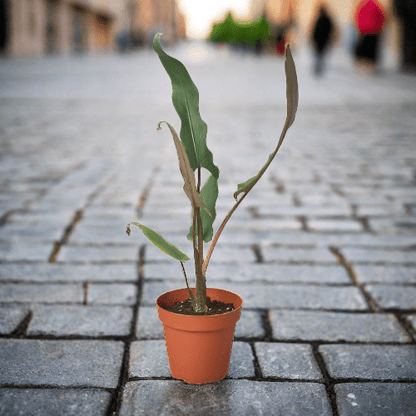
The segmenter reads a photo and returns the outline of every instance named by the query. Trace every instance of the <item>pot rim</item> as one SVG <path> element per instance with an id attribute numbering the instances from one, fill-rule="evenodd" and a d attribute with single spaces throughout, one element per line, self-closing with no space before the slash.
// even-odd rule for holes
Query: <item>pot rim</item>
<path id="1" fill-rule="evenodd" d="M 198 317 L 207 319 L 208 318 L 213 318 L 230 314 L 236 313 L 236 311 L 241 310 L 243 305 L 243 300 L 240 295 L 234 292 L 227 289 L 211 287 L 207 288 L 207 292 L 210 290 L 218 290 L 224 292 L 226 292 L 239 298 L 241 302 L 240 306 L 239 306 L 231 311 L 219 314 L 213 315 L 191 315 L 181 314 L 169 311 L 163 308 L 160 303 L 160 299 L 164 296 L 174 292 L 181 291 L 186 291 L 187 293 L 187 288 L 179 288 L 170 290 L 165 292 L 158 296 L 156 302 L 156 306 L 163 309 L 166 313 L 183 317 L 188 317 L 186 316 L 194 317 Z M 196 292 L 196 288 L 190 288 L 191 292 Z"/>

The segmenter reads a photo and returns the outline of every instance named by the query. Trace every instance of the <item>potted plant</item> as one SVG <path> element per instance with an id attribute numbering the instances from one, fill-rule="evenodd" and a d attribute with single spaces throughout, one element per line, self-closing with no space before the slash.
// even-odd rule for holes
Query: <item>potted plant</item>
<path id="1" fill-rule="evenodd" d="M 192 207 L 192 223 L 187 238 L 192 241 L 196 284 L 196 288 L 190 288 L 184 264 L 190 258 L 176 247 L 168 242 L 158 233 L 138 222 L 132 222 L 127 225 L 126 233 L 130 235 L 132 225 L 139 227 L 152 243 L 168 255 L 179 261 L 184 275 L 186 288 L 170 291 L 161 295 L 157 300 L 158 315 L 164 326 L 164 333 L 172 377 L 194 384 L 199 384 L 219 381 L 225 377 L 228 371 L 231 349 L 235 326 L 240 316 L 243 300 L 236 294 L 225 290 L 207 288 L 206 283 L 207 268 L 213 251 L 224 228 L 234 212 L 263 175 L 280 148 L 287 131 L 294 121 L 298 103 L 298 87 L 295 67 L 289 46 L 286 47 L 285 62 L 287 109 L 286 121 L 276 147 L 258 173 L 247 181 L 238 185 L 234 197 L 236 201 L 214 235 L 213 226 L 216 214 L 215 206 L 218 195 L 219 170 L 213 161 L 213 156 L 206 144 L 207 125 L 201 118 L 199 111 L 199 93 L 184 65 L 163 50 L 160 43 L 160 33 L 154 37 L 153 47 L 171 80 L 172 86 L 172 102 L 181 120 L 180 138 L 170 123 L 163 121 L 159 123 L 158 130 L 163 123 L 167 125 L 173 138 L 179 161 L 179 166 L 184 182 L 184 191 L 189 199 Z M 202 169 L 208 170 L 209 176 L 205 183 L 201 183 Z M 204 257 L 204 243 L 211 243 Z"/>

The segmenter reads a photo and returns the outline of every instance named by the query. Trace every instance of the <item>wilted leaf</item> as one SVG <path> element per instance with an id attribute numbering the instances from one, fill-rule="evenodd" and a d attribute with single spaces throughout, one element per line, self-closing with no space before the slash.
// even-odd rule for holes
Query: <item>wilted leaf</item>
<path id="1" fill-rule="evenodd" d="M 173 127 L 166 121 L 163 121 L 158 124 L 158 129 L 160 129 L 160 125 L 163 123 L 167 124 L 171 132 L 174 142 L 176 150 L 178 155 L 180 171 L 184 180 L 184 186 L 183 188 L 185 193 L 188 197 L 190 201 L 193 208 L 202 207 L 206 210 L 203 204 L 201 197 L 196 188 L 196 184 L 194 172 L 191 166 L 184 147 L 177 134 Z M 208 212 L 209 216 L 211 214 Z"/>
<path id="2" fill-rule="evenodd" d="M 243 193 L 247 194 L 256 184 L 260 179 L 271 163 L 281 146 L 288 130 L 295 120 L 298 104 L 298 84 L 295 66 L 289 45 L 286 46 L 285 60 L 286 87 L 287 107 L 287 113 L 285 123 L 276 148 L 270 156 L 264 166 L 260 170 L 257 175 L 251 178 L 245 182 L 237 185 L 237 190 L 234 194 L 234 198 L 237 199 L 239 194 Z"/>
<path id="3" fill-rule="evenodd" d="M 168 255 L 175 259 L 183 262 L 191 259 L 175 246 L 168 242 L 160 235 L 151 229 L 137 222 L 132 222 L 127 225 L 126 233 L 130 236 L 130 225 L 134 225 L 140 228 L 149 240 L 158 248 L 163 252 Z"/>

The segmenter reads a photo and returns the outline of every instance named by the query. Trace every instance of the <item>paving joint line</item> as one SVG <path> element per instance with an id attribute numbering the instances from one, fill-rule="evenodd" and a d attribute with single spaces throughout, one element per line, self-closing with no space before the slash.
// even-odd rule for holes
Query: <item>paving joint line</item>
<path id="1" fill-rule="evenodd" d="M 83 213 L 83 209 L 80 209 L 76 211 L 70 224 L 66 227 L 62 237 L 59 241 L 54 243 L 54 247 L 48 261 L 50 263 L 56 263 L 57 259 L 57 257 L 63 245 L 67 243 L 72 232 L 75 228 L 77 223 L 82 219 Z"/>
<path id="2" fill-rule="evenodd" d="M 362 293 L 366 300 L 366 301 L 372 312 L 378 312 L 379 310 L 375 301 L 371 296 L 367 290 L 365 289 L 364 285 L 359 282 L 351 264 L 347 262 L 337 247 L 332 247 L 331 245 L 330 249 L 332 253 L 336 256 L 339 262 L 346 270 L 353 283 Z"/>
<path id="3" fill-rule="evenodd" d="M 137 278 L 136 282 L 137 290 L 136 301 L 132 308 L 133 310 L 132 319 L 130 329 L 130 335 L 126 338 L 122 363 L 120 373 L 119 382 L 110 402 L 108 408 L 106 415 L 109 416 L 118 415 L 121 407 L 122 397 L 124 388 L 129 379 L 130 354 L 132 342 L 136 341 L 136 332 L 139 313 L 139 308 L 141 305 L 141 300 L 143 288 L 143 266 L 145 259 L 145 245 L 141 245 L 139 249 L 137 267 Z"/>
<path id="4" fill-rule="evenodd" d="M 325 363 L 324 359 L 319 351 L 319 344 L 314 342 L 310 344 L 312 348 L 312 353 L 318 366 L 323 377 L 327 395 L 329 400 L 333 415 L 334 416 L 338 416 L 339 414 L 336 401 L 336 396 L 334 386 L 334 381 L 330 375 Z"/>

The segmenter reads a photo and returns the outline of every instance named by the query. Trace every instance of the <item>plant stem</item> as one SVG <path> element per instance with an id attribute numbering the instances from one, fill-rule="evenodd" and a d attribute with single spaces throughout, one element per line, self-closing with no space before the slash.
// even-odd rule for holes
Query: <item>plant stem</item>
<path id="1" fill-rule="evenodd" d="M 227 215 L 224 219 L 221 225 L 213 238 L 208 250 L 202 266 L 202 272 L 205 279 L 206 273 L 206 271 L 213 251 L 217 243 L 219 238 L 223 231 L 228 221 L 231 217 L 232 215 L 246 196 L 248 192 L 242 195 L 234 205 Z"/>
<path id="2" fill-rule="evenodd" d="M 192 235 L 194 254 L 194 259 L 196 282 L 196 297 L 195 304 L 193 305 L 195 312 L 204 312 L 206 307 L 206 286 L 205 277 L 202 272 L 203 256 L 203 230 L 200 212 L 200 207 L 194 208 L 193 217 Z M 200 194 L 201 184 L 201 167 L 198 167 L 197 172 L 197 190 Z"/>

